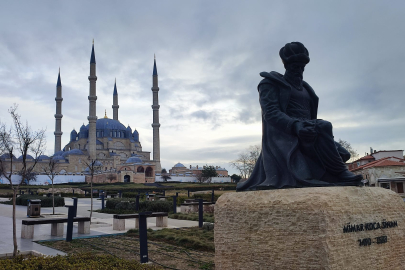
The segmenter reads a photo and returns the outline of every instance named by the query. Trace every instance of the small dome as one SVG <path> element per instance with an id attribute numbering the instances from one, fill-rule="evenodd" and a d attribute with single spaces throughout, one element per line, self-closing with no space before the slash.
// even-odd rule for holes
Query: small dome
<path id="1" fill-rule="evenodd" d="M 27 159 L 34 159 L 31 155 L 27 155 L 26 158 Z M 23 156 L 22 155 L 17 159 L 19 160 L 23 160 Z"/>
<path id="2" fill-rule="evenodd" d="M 45 155 L 41 155 L 38 157 L 38 161 L 47 160 L 49 160 L 51 158 Z"/>
<path id="3" fill-rule="evenodd" d="M 54 157 L 57 156 L 62 156 L 64 152 L 65 154 L 65 151 L 59 151 L 53 154 L 55 155 L 53 155 Z"/>
<path id="4" fill-rule="evenodd" d="M 75 129 L 73 129 L 70 134 L 70 139 L 71 141 L 75 141 L 78 134 L 77 133 Z"/>
<path id="5" fill-rule="evenodd" d="M 174 167 L 186 167 L 182 164 L 180 163 L 176 163 L 178 164 L 174 165 Z"/>
<path id="6" fill-rule="evenodd" d="M 128 126 L 126 130 L 130 132 L 131 134 L 132 132 L 132 130 L 130 126 Z"/>
<path id="7" fill-rule="evenodd" d="M 1 154 L 0 159 L 9 159 L 10 157 L 9 153 L 6 153 L 2 155 Z M 15 159 L 15 157 L 16 156 L 12 155 L 12 158 Z"/>
<path id="8" fill-rule="evenodd" d="M 65 152 L 60 156 L 65 157 L 71 155 L 83 155 L 83 152 L 81 150 L 77 149 L 72 149 L 72 150 Z"/>
<path id="9" fill-rule="evenodd" d="M 100 161 L 96 160 L 94 164 L 94 166 L 102 166 L 103 165 Z"/>
<path id="10" fill-rule="evenodd" d="M 65 158 L 62 156 L 54 156 L 53 155 L 52 160 L 59 161 L 65 161 Z"/>
<path id="11" fill-rule="evenodd" d="M 139 134 L 137 130 L 135 130 L 132 135 L 134 140 L 134 141 L 139 142 Z"/>
<path id="12" fill-rule="evenodd" d="M 124 163 L 142 163 L 142 161 L 139 157 L 133 156 L 129 158 L 128 158 L 126 162 Z"/>
<path id="13" fill-rule="evenodd" d="M 85 131 L 87 131 L 88 128 L 83 124 L 80 129 L 80 132 Z"/>
<path id="14" fill-rule="evenodd" d="M 84 155 L 82 151 L 78 149 L 73 149 L 68 152 L 72 155 Z"/>

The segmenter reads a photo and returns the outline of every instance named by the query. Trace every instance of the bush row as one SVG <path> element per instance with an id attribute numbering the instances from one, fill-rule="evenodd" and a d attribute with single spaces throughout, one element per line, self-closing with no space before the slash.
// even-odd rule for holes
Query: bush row
<path id="1" fill-rule="evenodd" d="M 172 203 L 168 201 L 140 201 L 139 204 L 139 211 L 137 212 L 145 212 L 149 211 L 156 212 L 170 212 L 172 209 Z M 136 203 L 135 199 L 124 199 L 126 198 L 121 199 L 117 198 L 118 199 L 108 199 L 106 203 L 106 208 L 114 210 L 132 211 L 135 212 L 136 207 Z"/>
<path id="2" fill-rule="evenodd" d="M 34 195 L 20 195 L 16 200 L 16 205 L 20 205 L 27 206 L 28 204 L 28 200 L 38 199 L 41 200 L 41 207 L 52 207 L 52 197 L 46 197 Z M 63 206 L 65 205 L 65 201 L 63 197 L 56 197 L 55 195 L 55 207 Z M 12 204 L 12 200 L 11 200 L 7 202 L 9 203 L 7 204 Z"/>

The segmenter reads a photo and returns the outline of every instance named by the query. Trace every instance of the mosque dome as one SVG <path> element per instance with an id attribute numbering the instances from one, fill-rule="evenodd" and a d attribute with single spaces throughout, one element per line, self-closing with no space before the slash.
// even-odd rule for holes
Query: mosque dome
<path id="1" fill-rule="evenodd" d="M 27 159 L 34 159 L 31 155 L 27 155 L 26 158 Z M 16 160 L 23 160 L 23 155 L 22 155 Z"/>
<path id="2" fill-rule="evenodd" d="M 106 129 L 115 130 L 126 131 L 126 130 L 125 126 L 118 121 L 113 119 L 105 118 L 100 118 L 102 119 L 98 119 L 96 123 L 96 129 L 98 130 L 102 130 Z M 88 124 L 86 127 L 88 128 Z"/>
<path id="3" fill-rule="evenodd" d="M 139 157 L 133 156 L 131 156 L 131 157 L 127 159 L 126 163 L 142 163 L 142 161 Z"/>
<path id="4" fill-rule="evenodd" d="M 70 141 L 75 141 L 77 136 L 77 133 L 75 129 L 73 129 L 70 134 Z"/>
<path id="5" fill-rule="evenodd" d="M 173 166 L 178 168 L 181 167 L 186 167 L 182 164 L 180 163 L 176 163 L 178 164 L 175 165 Z"/>

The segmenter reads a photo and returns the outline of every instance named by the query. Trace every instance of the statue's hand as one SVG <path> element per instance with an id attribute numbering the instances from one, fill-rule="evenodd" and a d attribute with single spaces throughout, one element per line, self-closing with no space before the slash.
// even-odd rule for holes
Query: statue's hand
<path id="1" fill-rule="evenodd" d="M 311 123 L 305 122 L 296 122 L 294 125 L 294 131 L 300 140 L 306 141 L 307 142 L 311 142 L 315 140 L 317 135 L 317 133 L 315 129 L 315 125 Z"/>

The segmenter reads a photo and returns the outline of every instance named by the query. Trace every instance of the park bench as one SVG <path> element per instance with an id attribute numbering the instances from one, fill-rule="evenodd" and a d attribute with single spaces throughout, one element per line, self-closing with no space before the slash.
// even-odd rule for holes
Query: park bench
<path id="1" fill-rule="evenodd" d="M 181 213 L 189 213 L 198 212 L 199 204 L 198 200 L 193 200 L 189 199 L 184 201 L 184 203 L 180 205 L 181 209 L 180 210 Z M 204 209 L 214 204 L 215 203 L 205 201 L 204 203 L 203 201 L 203 207 Z"/>
<path id="2" fill-rule="evenodd" d="M 139 227 L 139 214 L 115 214 L 113 217 L 113 230 L 117 230 L 120 231 L 125 230 L 125 219 L 130 219 L 135 218 L 135 228 L 138 229 Z M 168 213 L 166 212 L 154 212 L 150 215 L 147 216 L 150 217 L 156 217 L 156 227 L 167 227 L 168 219 Z"/>
<path id="3" fill-rule="evenodd" d="M 21 237 L 25 239 L 32 239 L 34 235 L 34 225 L 43 224 L 51 224 L 51 236 L 63 236 L 64 227 L 64 223 L 68 222 L 68 218 L 39 218 L 37 219 L 26 219 L 22 220 Z M 74 217 L 72 222 L 78 222 L 78 234 L 90 234 L 90 217 Z"/>

